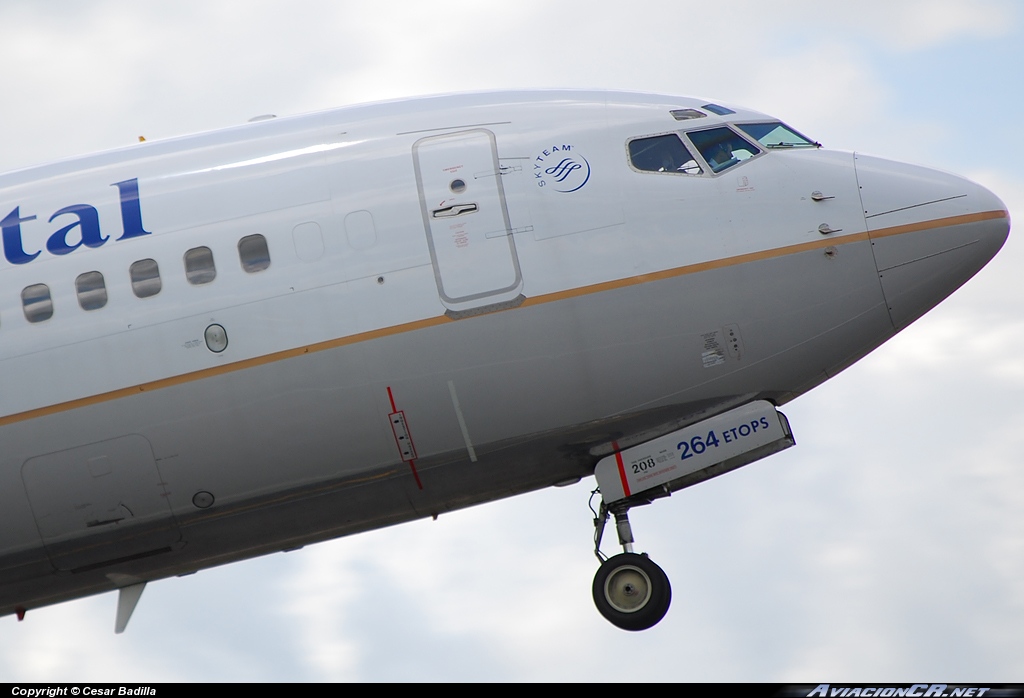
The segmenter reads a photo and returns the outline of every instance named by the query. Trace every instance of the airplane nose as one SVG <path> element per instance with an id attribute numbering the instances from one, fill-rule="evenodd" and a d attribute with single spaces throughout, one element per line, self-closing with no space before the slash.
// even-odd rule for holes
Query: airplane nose
<path id="1" fill-rule="evenodd" d="M 1010 219 L 1005 204 L 988 189 L 961 177 L 932 169 L 856 154 L 855 162 L 867 227 L 883 292 L 895 330 L 901 330 L 956 290 L 994 257 L 1009 236 Z"/>

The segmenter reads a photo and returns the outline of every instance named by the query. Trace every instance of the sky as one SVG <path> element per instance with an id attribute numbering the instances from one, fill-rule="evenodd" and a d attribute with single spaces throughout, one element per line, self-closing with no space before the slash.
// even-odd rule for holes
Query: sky
<path id="1" fill-rule="evenodd" d="M 0 681 L 766 681 L 771 682 L 872 681 L 1024 682 L 1024 288 L 1019 281 L 1024 247 L 1014 232 L 994 261 L 951 298 L 855 366 L 785 407 L 798 446 L 630 513 L 635 536 L 673 581 L 673 606 L 661 624 L 643 633 L 626 633 L 607 624 L 594 609 L 589 587 L 596 567 L 587 499 L 594 482 L 539 492 L 442 516 L 149 584 L 125 634 L 113 635 L 114 593 L 30 611 L 24 622 L 0 617 Z M 288 115 L 375 100 L 454 91 L 541 87 L 608 88 L 698 96 L 769 112 L 830 148 L 864 152 L 953 171 L 986 185 L 1003 198 L 1015 220 L 1024 220 L 1024 149 L 1016 120 L 1024 111 L 1024 6 L 998 0 L 861 0 L 855 4 L 803 0 L 695 2 L 689 0 L 457 2 L 64 2 L 0 4 L 0 171 L 148 140 L 236 125 L 260 114 Z"/>

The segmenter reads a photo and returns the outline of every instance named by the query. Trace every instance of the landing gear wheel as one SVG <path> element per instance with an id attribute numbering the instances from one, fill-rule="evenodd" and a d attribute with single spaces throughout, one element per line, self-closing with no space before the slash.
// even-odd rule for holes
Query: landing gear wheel
<path id="1" fill-rule="evenodd" d="M 593 597 L 598 610 L 609 622 L 622 629 L 633 631 L 645 630 L 657 624 L 667 612 L 671 601 L 671 588 L 668 578 L 661 568 L 649 559 L 646 554 L 623 553 L 607 559 L 597 571 L 593 583 Z"/>

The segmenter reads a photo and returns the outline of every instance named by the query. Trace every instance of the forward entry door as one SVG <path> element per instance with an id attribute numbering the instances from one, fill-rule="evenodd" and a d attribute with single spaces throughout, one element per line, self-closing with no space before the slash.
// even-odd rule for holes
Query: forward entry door
<path id="1" fill-rule="evenodd" d="M 475 129 L 419 139 L 413 146 L 413 157 L 426 234 L 439 295 L 449 314 L 455 317 L 487 311 L 515 304 L 521 300 L 522 277 L 506 204 L 494 133 L 484 129 Z"/>

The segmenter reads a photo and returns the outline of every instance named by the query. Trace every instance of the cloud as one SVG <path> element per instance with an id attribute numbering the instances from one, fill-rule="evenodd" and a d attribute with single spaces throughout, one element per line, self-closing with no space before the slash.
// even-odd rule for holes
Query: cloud
<path id="1" fill-rule="evenodd" d="M 858 3 L 857 11 L 861 16 L 861 26 L 870 31 L 878 32 L 887 42 L 890 47 L 902 51 L 912 51 L 932 48 L 962 38 L 985 38 L 1006 35 L 1016 24 L 1016 8 L 1010 3 L 999 0 L 985 2 L 956 0 L 908 0 L 903 2 Z"/>
<path id="2" fill-rule="evenodd" d="M 791 0 L 775 6 L 789 10 L 762 17 L 769 23 L 778 26 L 788 22 L 801 22 L 815 35 L 822 36 L 827 43 L 837 35 L 861 34 L 876 37 L 887 49 L 900 53 L 932 49 L 961 40 L 1006 36 L 1017 27 L 1018 7 L 1008 0 L 864 0 L 855 4 L 833 3 L 826 6 L 812 0 Z M 753 2 L 750 12 L 757 16 L 761 5 Z"/>

